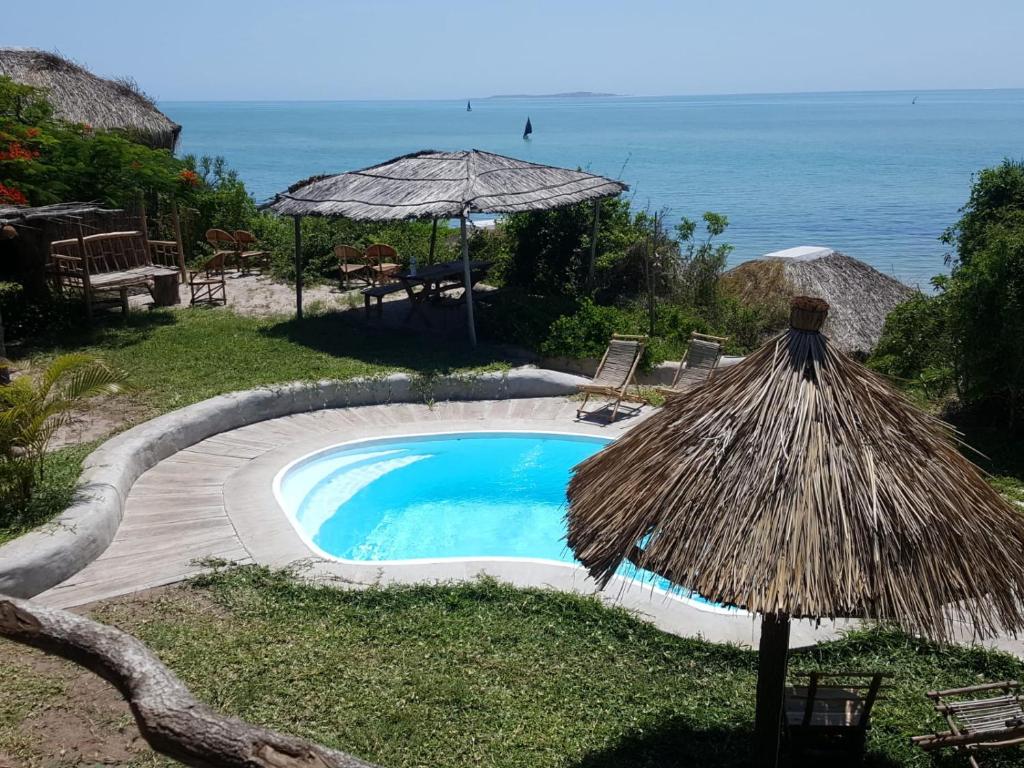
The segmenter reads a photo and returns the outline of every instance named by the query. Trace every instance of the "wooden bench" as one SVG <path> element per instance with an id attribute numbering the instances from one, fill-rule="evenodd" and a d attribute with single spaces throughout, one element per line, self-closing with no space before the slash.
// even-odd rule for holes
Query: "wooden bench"
<path id="1" fill-rule="evenodd" d="M 128 313 L 128 289 L 135 287 L 146 287 L 158 305 L 178 303 L 178 286 L 181 276 L 181 255 L 177 243 L 170 241 L 150 241 L 143 231 L 126 231 L 85 235 L 52 242 L 50 246 L 51 274 L 59 293 L 64 294 L 69 291 L 81 291 L 86 307 L 87 316 L 91 319 L 93 304 L 99 293 L 117 291 L 123 312 Z"/>
<path id="2" fill-rule="evenodd" d="M 382 301 L 385 296 L 398 292 L 406 291 L 405 286 L 400 283 L 378 285 L 363 289 L 362 294 L 364 298 L 364 307 L 367 319 L 370 315 L 371 299 L 376 299 L 376 308 L 379 317 L 383 315 Z"/>

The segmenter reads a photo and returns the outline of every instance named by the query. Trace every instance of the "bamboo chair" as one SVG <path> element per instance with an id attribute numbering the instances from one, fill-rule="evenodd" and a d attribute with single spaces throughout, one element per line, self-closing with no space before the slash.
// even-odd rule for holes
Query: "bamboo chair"
<path id="1" fill-rule="evenodd" d="M 784 723 L 787 742 L 795 757 L 809 751 L 837 753 L 844 755 L 852 762 L 859 762 L 863 755 L 872 708 L 879 697 L 883 676 L 879 673 L 839 672 L 814 672 L 801 676 L 808 679 L 807 685 L 787 687 L 785 693 Z"/>
<path id="2" fill-rule="evenodd" d="M 394 275 L 400 271 L 401 267 L 397 262 L 398 254 L 392 246 L 378 243 L 370 245 L 365 251 L 366 262 L 373 276 L 373 282 L 379 285 L 391 281 Z"/>
<path id="3" fill-rule="evenodd" d="M 270 255 L 268 251 L 258 249 L 258 240 L 251 232 L 243 230 L 235 230 L 233 234 L 236 244 L 235 260 L 242 274 L 248 274 L 250 262 L 257 264 L 263 269 L 268 265 Z"/>
<path id="4" fill-rule="evenodd" d="M 238 251 L 238 245 L 234 235 L 222 229 L 213 228 L 206 231 L 205 237 L 207 241 L 214 250 L 214 255 L 223 252 L 227 256 L 232 256 Z"/>
<path id="5" fill-rule="evenodd" d="M 341 286 L 345 289 L 349 288 L 353 277 L 361 277 L 367 286 L 373 283 L 373 273 L 364 254 L 356 248 L 350 245 L 335 245 L 334 251 L 339 263 L 339 270 Z"/>
<path id="6" fill-rule="evenodd" d="M 220 303 L 226 304 L 226 294 L 225 261 L 229 252 L 225 251 L 218 251 L 197 270 L 188 270 L 187 279 L 190 291 L 190 305 L 194 306 L 199 303 L 215 304 Z"/>
<path id="7" fill-rule="evenodd" d="M 944 716 L 949 726 L 949 731 L 913 737 L 910 741 L 926 751 L 948 747 L 966 752 L 971 768 L 980 768 L 974 753 L 981 749 L 999 749 L 1024 744 L 1024 700 L 1019 682 L 1011 680 L 947 690 L 929 692 L 925 695 L 933 702 L 936 711 Z M 979 698 L 963 698 L 974 694 L 988 694 Z"/>
<path id="8" fill-rule="evenodd" d="M 591 415 L 610 406 L 612 409 L 610 421 L 614 422 L 624 399 L 644 403 L 644 399 L 637 393 L 629 393 L 630 386 L 636 387 L 635 374 L 643 352 L 647 337 L 614 334 L 599 364 L 592 381 L 587 384 L 577 385 L 578 393 L 584 394 L 584 399 L 577 411 L 577 420 L 585 415 Z M 591 396 L 600 396 L 612 401 L 592 411 L 587 412 L 586 407 Z M 638 407 L 629 409 L 634 412 L 639 411 Z"/>
<path id="9" fill-rule="evenodd" d="M 655 388 L 664 395 L 676 394 L 703 383 L 709 379 L 721 361 L 724 345 L 730 337 L 720 337 L 691 332 L 688 346 L 670 385 Z"/>

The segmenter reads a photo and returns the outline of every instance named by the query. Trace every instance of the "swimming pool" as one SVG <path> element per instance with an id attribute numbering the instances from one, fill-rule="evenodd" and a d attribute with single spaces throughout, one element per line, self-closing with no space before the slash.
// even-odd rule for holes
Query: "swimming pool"
<path id="1" fill-rule="evenodd" d="M 280 471 L 274 481 L 274 495 L 305 544 L 324 558 L 342 561 L 396 564 L 449 560 L 522 560 L 579 565 L 566 545 L 565 492 L 572 468 L 612 441 L 605 437 L 535 432 L 469 432 L 383 438 L 336 445 L 297 460 Z M 722 608 L 693 593 L 672 590 L 667 581 L 625 563 L 619 573 L 707 608 Z"/>

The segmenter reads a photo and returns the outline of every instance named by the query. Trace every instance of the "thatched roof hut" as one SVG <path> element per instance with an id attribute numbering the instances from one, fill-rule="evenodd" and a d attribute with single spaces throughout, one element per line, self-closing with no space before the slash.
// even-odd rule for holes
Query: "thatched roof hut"
<path id="1" fill-rule="evenodd" d="M 841 353 L 819 331 L 829 308 L 818 299 L 795 299 L 789 330 L 698 388 L 669 400 L 661 411 L 576 468 L 569 490 L 568 544 L 599 583 L 606 583 L 625 559 L 711 599 L 762 614 L 759 734 L 772 733 L 771 716 L 761 714 L 763 684 L 781 691 L 790 618 L 860 617 L 890 621 L 941 640 L 962 635 L 965 625 L 981 636 L 1024 630 L 1024 517 L 995 491 L 957 448 L 949 427 L 914 407 L 880 377 Z"/>
<path id="2" fill-rule="evenodd" d="M 267 208 L 282 215 L 335 216 L 359 220 L 398 220 L 416 218 L 455 218 L 472 213 L 509 213 L 550 209 L 619 194 L 629 189 L 626 184 L 590 173 L 538 164 L 478 150 L 447 152 L 426 150 L 398 157 L 370 168 L 329 176 L 319 176 L 299 182 L 276 196 Z"/>
<path id="3" fill-rule="evenodd" d="M 823 331 L 839 350 L 862 357 L 867 357 L 878 343 L 887 315 L 899 304 L 909 299 L 914 292 L 911 288 L 863 262 L 828 248 L 801 246 L 767 254 L 757 259 L 745 262 L 730 270 L 723 277 L 723 285 L 746 303 L 788 303 L 793 297 L 804 295 L 822 297 L 831 308 Z"/>
<path id="4" fill-rule="evenodd" d="M 56 54 L 33 49 L 0 48 L 0 75 L 8 76 L 17 82 L 43 89 L 54 109 L 55 117 L 68 122 L 89 124 L 95 129 L 124 131 L 141 142 L 157 148 L 174 149 L 181 127 L 158 110 L 153 102 L 131 80 L 112 80 L 99 77 L 80 66 Z"/>

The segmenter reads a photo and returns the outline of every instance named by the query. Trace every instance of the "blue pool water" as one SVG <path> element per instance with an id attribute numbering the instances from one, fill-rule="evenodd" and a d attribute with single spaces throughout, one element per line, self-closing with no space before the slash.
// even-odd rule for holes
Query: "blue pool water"
<path id="1" fill-rule="evenodd" d="M 569 563 L 576 562 L 565 542 L 566 489 L 572 468 L 611 442 L 606 438 L 538 433 L 469 433 L 366 441 L 321 452 L 288 467 L 277 479 L 277 493 L 281 504 L 304 539 L 326 555 L 340 559 L 371 562 L 450 559 L 526 558 Z M 626 564 L 621 573 L 669 591 L 668 582 Z M 687 594 L 688 598 L 707 603 L 700 596 Z"/>
<path id="2" fill-rule="evenodd" d="M 930 276 L 946 271 L 939 235 L 955 221 L 969 193 L 972 172 L 1024 154 L 1024 90 L 997 90 L 614 98 L 474 99 L 472 113 L 465 112 L 465 101 L 265 102 L 164 102 L 160 107 L 182 126 L 180 152 L 224 156 L 260 201 L 311 175 L 361 168 L 413 150 L 479 148 L 544 163 L 589 169 L 630 183 L 629 198 L 636 209 L 666 210 L 670 223 L 711 210 L 729 215 L 730 227 L 724 239 L 734 245 L 732 264 L 775 250 L 805 244 L 835 247 L 913 285 L 927 286 Z M 530 142 L 520 138 L 527 115 L 535 130 Z"/>

